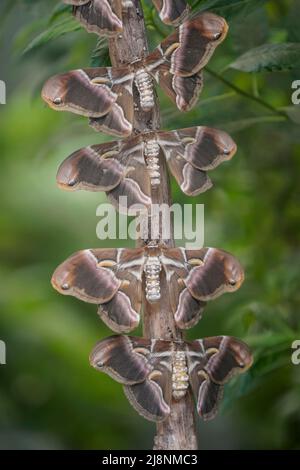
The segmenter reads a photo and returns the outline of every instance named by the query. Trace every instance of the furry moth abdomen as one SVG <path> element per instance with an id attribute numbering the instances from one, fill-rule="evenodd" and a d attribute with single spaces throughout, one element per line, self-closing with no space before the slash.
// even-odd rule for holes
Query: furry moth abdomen
<path id="1" fill-rule="evenodd" d="M 159 160 L 160 146 L 156 140 L 148 140 L 145 144 L 144 154 L 148 172 L 150 177 L 151 186 L 156 186 L 160 184 L 160 171 Z"/>
<path id="2" fill-rule="evenodd" d="M 154 106 L 154 96 L 153 81 L 151 77 L 145 70 L 146 69 L 141 69 L 136 72 L 135 77 L 135 84 L 139 92 L 140 98 L 140 103 L 143 110 L 147 111 L 151 110 Z"/>
<path id="3" fill-rule="evenodd" d="M 189 386 L 189 378 L 185 352 L 181 351 L 176 351 L 174 354 L 172 370 L 172 395 L 175 400 L 179 400 L 183 398 L 186 394 L 187 390 Z"/>
<path id="4" fill-rule="evenodd" d="M 146 262 L 144 267 L 145 277 L 146 289 L 145 287 L 146 293 L 146 299 L 150 302 L 155 302 L 161 299 L 160 277 L 160 273 L 162 269 L 160 260 L 158 256 L 149 256 Z"/>

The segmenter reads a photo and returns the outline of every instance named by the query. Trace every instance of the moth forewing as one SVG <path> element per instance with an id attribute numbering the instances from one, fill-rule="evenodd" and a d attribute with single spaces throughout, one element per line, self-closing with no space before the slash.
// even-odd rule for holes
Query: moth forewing
<path id="1" fill-rule="evenodd" d="M 64 74 L 54 76 L 47 81 L 42 90 L 42 97 L 47 104 L 52 108 L 59 111 L 67 111 L 87 117 L 96 118 L 106 115 L 111 109 L 113 105 L 118 99 L 118 94 L 114 92 L 115 83 L 111 79 L 111 74 L 109 68 L 91 68 L 87 69 L 82 69 L 74 70 Z M 101 77 L 101 82 L 92 81 Z"/>
<path id="2" fill-rule="evenodd" d="M 67 111 L 84 116 L 89 117 L 93 128 L 98 131 L 103 131 L 116 136 L 125 137 L 130 135 L 132 131 L 133 112 L 133 104 L 132 89 L 134 76 L 129 67 L 123 67 L 119 68 L 94 68 L 74 70 L 65 74 L 54 76 L 47 81 L 42 90 L 42 97 L 47 104 L 52 108 L 59 111 Z"/>
<path id="3" fill-rule="evenodd" d="M 116 277 L 113 271 L 98 266 L 97 250 L 85 250 L 76 253 L 69 258 L 56 269 L 52 277 L 52 286 L 62 294 L 74 296 L 86 302 L 97 304 L 107 302 L 113 297 L 120 287 L 121 283 Z M 104 250 L 107 255 L 111 256 L 116 254 L 116 250 Z"/>
<path id="4" fill-rule="evenodd" d="M 120 147 L 118 141 L 113 143 L 90 146 L 75 152 L 66 159 L 60 166 L 57 175 L 57 184 L 61 189 L 73 191 L 77 190 L 100 191 L 109 191 L 118 186 L 125 175 L 126 168 L 121 165 L 118 158 Z"/>
<path id="5" fill-rule="evenodd" d="M 129 250 L 97 249 L 95 250 L 86 250 L 76 253 L 56 269 L 52 278 L 53 287 L 61 293 L 67 295 L 71 295 L 90 303 L 103 305 L 99 313 L 102 319 L 117 332 L 128 332 L 137 327 L 140 318 L 139 314 L 141 307 L 141 282 L 143 263 L 143 250 Z"/>
<path id="6" fill-rule="evenodd" d="M 90 363 L 95 369 L 106 373 L 120 383 L 128 385 L 143 382 L 151 371 L 151 367 L 148 362 L 145 356 L 135 352 L 134 345 L 134 338 L 130 338 L 126 336 L 113 336 L 97 343 L 90 355 Z M 150 348 L 150 342 L 146 340 L 140 339 L 139 344 L 144 346 L 144 348 Z"/>
<path id="7" fill-rule="evenodd" d="M 179 47 L 174 50 L 170 57 L 170 61 L 171 65 L 170 70 L 172 74 L 184 77 L 188 77 L 197 73 L 206 66 L 218 45 L 225 39 L 228 30 L 228 26 L 224 18 L 209 12 L 205 12 L 188 21 L 184 22 L 174 34 L 168 38 L 168 42 L 173 41 L 174 43 L 179 42 Z"/>
<path id="8" fill-rule="evenodd" d="M 216 415 L 219 403 L 223 394 L 223 385 L 229 381 L 231 377 L 247 370 L 252 365 L 252 355 L 247 345 L 241 341 L 235 338 L 219 336 L 194 341 L 189 344 L 187 357 L 190 376 L 190 381 L 197 404 L 197 410 L 199 415 L 205 420 L 211 419 Z"/>
<path id="9" fill-rule="evenodd" d="M 235 374 L 244 372 L 252 366 L 253 358 L 250 349 L 246 344 L 236 338 L 223 336 L 224 337 L 217 337 L 205 338 L 203 341 L 203 345 L 206 351 L 211 351 L 207 367 L 207 369 L 214 382 L 222 385 L 232 378 Z"/>
<path id="10" fill-rule="evenodd" d="M 204 254 L 203 260 L 203 265 L 199 266 L 192 266 L 186 279 L 185 278 L 185 283 L 192 296 L 199 300 L 205 301 L 214 299 L 223 293 L 236 291 L 241 285 L 244 279 L 244 272 L 238 260 L 228 253 L 214 248 L 203 249 L 202 254 Z M 187 253 L 191 254 L 192 250 Z"/>
<path id="11" fill-rule="evenodd" d="M 208 171 L 215 168 L 224 161 L 230 160 L 236 152 L 237 148 L 236 144 L 226 132 L 216 129 L 201 126 L 191 128 L 176 130 L 176 137 L 174 134 L 173 139 L 178 141 L 178 146 L 173 145 L 168 147 L 168 141 L 166 138 L 166 151 L 169 159 L 173 158 L 178 154 L 186 161 L 193 165 L 196 168 L 203 171 Z"/>

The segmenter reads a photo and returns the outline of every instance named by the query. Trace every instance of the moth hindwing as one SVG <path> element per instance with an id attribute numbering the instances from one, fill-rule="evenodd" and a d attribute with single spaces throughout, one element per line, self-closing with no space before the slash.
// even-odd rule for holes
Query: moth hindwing
<path id="1" fill-rule="evenodd" d="M 198 250 L 186 250 L 178 248 L 168 248 L 156 246 L 133 249 L 93 249 L 77 252 L 69 258 L 56 269 L 52 278 L 53 287 L 64 295 L 72 295 L 83 301 L 99 305 L 99 314 L 102 319 L 114 332 L 129 332 L 136 328 L 139 323 L 144 287 L 147 301 L 151 303 L 161 302 L 161 291 L 163 285 L 166 290 L 165 295 L 169 295 L 171 309 L 178 327 L 182 329 L 190 328 L 198 322 L 202 314 L 206 302 L 215 298 L 226 292 L 231 292 L 237 290 L 243 282 L 244 276 L 242 267 L 232 255 L 221 250 L 210 248 L 205 248 Z"/>
<path id="2" fill-rule="evenodd" d="M 177 26 L 179 24 L 187 17 L 190 11 L 190 7 L 185 0 L 152 0 L 154 5 L 159 13 L 160 19 L 166 24 Z"/>
<path id="3" fill-rule="evenodd" d="M 171 172 L 186 195 L 195 196 L 206 191 L 212 184 L 207 172 L 211 171 L 223 162 L 232 158 L 236 151 L 236 145 L 229 135 L 222 131 L 205 127 L 196 127 L 168 132 L 151 132 L 123 140 L 87 147 L 75 152 L 63 162 L 58 171 L 57 182 L 62 189 L 71 190 L 105 191 L 113 205 L 121 212 L 129 213 L 132 206 L 134 211 L 138 204 L 149 210 L 152 203 L 152 191 L 158 189 L 160 184 L 160 174 L 162 153 L 167 161 Z"/>
<path id="4" fill-rule="evenodd" d="M 228 382 L 232 376 L 246 371 L 252 365 L 252 355 L 246 344 L 239 340 L 231 337 L 221 336 L 207 338 L 190 342 L 175 342 L 124 336 L 114 336 L 99 342 L 90 355 L 90 363 L 96 369 L 106 373 L 123 385 L 127 397 L 134 408 L 144 417 L 152 421 L 162 421 L 170 415 L 172 401 L 179 401 L 188 393 L 189 389 L 193 392 L 199 416 L 205 420 L 211 419 L 216 415 L 218 406 L 222 396 L 224 384 Z"/>
<path id="5" fill-rule="evenodd" d="M 64 3 L 73 5 L 73 14 L 86 29 L 88 32 L 95 33 L 99 35 L 109 36 L 113 36 L 122 32 L 123 27 L 122 18 L 122 0 L 64 0 Z"/>
<path id="6" fill-rule="evenodd" d="M 42 97 L 53 109 L 72 112 L 88 117 L 93 128 L 114 135 L 125 137 L 131 135 L 134 112 L 133 93 L 134 84 L 139 91 L 141 107 L 146 111 L 151 110 L 154 105 L 154 81 L 160 84 L 166 93 L 181 111 L 187 111 L 195 105 L 202 88 L 202 70 L 209 60 L 218 44 L 222 42 L 227 32 L 227 25 L 224 19 L 211 13 L 204 13 L 193 19 L 184 23 L 151 54 L 145 58 L 130 65 L 118 68 L 98 68 L 77 70 L 53 77 L 47 81 L 42 90 Z"/>

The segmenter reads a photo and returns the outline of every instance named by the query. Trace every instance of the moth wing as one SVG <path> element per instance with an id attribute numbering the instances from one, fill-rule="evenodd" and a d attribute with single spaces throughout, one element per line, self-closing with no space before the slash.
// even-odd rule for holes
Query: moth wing
<path id="1" fill-rule="evenodd" d="M 179 24 L 186 18 L 190 11 L 190 7 L 185 0 L 152 0 L 154 5 L 159 13 L 160 18 L 165 24 L 177 26 Z"/>
<path id="2" fill-rule="evenodd" d="M 177 326 L 181 329 L 188 329 L 195 325 L 201 318 L 205 304 L 206 303 L 192 296 L 185 284 L 184 279 L 188 276 L 189 268 L 186 261 L 185 250 L 180 248 L 167 248 L 163 250 L 162 263 L 166 276 L 167 282 L 170 287 L 169 291 L 172 292 L 169 299 L 171 307 Z"/>
<path id="3" fill-rule="evenodd" d="M 47 104 L 52 108 L 59 111 L 66 111 L 92 118 L 99 118 L 109 113 L 117 101 L 122 90 L 119 85 L 120 80 L 126 84 L 126 79 L 128 72 L 128 68 L 117 69 L 112 72 L 112 68 L 91 68 L 74 70 L 63 74 L 51 77 L 44 85 L 42 91 L 42 97 Z M 115 77 L 111 76 L 114 72 Z"/>
<path id="4" fill-rule="evenodd" d="M 214 169 L 223 162 L 231 159 L 236 152 L 237 148 L 236 144 L 226 132 L 220 130 L 201 126 L 167 132 L 162 132 L 158 133 L 159 141 L 169 162 L 179 157 L 189 163 L 194 167 L 203 171 L 208 171 Z"/>
<path id="5" fill-rule="evenodd" d="M 212 183 L 206 172 L 201 170 L 197 169 L 185 160 L 184 160 L 180 154 L 177 154 L 175 158 L 167 159 L 170 171 L 175 178 L 182 191 L 189 196 L 196 196 L 206 191 L 212 187 Z"/>
<path id="6" fill-rule="evenodd" d="M 189 77 L 182 77 L 171 74 L 167 66 L 162 66 L 153 76 L 166 94 L 170 98 L 180 111 L 187 112 L 193 108 L 197 102 L 203 87 L 203 75 L 201 71 Z"/>
<path id="7" fill-rule="evenodd" d="M 118 186 L 124 177 L 126 169 L 120 162 L 119 154 L 121 146 L 119 142 L 104 143 L 106 144 L 95 145 L 78 150 L 68 157 L 60 166 L 57 175 L 57 183 L 60 188 L 68 190 L 109 191 Z"/>
<path id="8" fill-rule="evenodd" d="M 202 316 L 206 303 L 202 301 L 199 301 L 192 296 L 188 290 L 185 287 L 180 293 L 178 299 L 178 304 L 174 316 L 176 323 L 179 328 L 183 330 L 192 328 L 199 322 Z"/>
<path id="9" fill-rule="evenodd" d="M 142 289 L 143 249 L 96 249 L 94 250 L 87 250 L 76 253 L 56 269 L 52 278 L 53 287 L 61 293 L 67 295 L 71 295 L 89 303 L 100 304 L 99 314 L 102 319 L 117 332 L 129 332 L 139 324 L 139 315 L 141 307 Z"/>
<path id="10" fill-rule="evenodd" d="M 70 295 L 86 302 L 97 304 L 107 302 L 113 297 L 121 286 L 121 282 L 115 275 L 114 269 L 117 264 L 118 250 L 114 249 L 100 249 L 98 250 L 85 250 L 75 253 L 59 266 L 55 271 L 52 277 L 52 284 L 54 288 L 64 295 Z M 105 259 L 106 266 L 111 265 L 111 269 L 100 265 Z"/>
<path id="11" fill-rule="evenodd" d="M 209 12 L 205 12 L 188 21 L 184 22 L 173 35 L 168 38 L 161 44 L 161 48 L 167 53 L 171 43 L 178 45 L 167 58 L 170 62 L 170 70 L 172 74 L 185 77 L 193 75 L 205 67 L 213 54 L 217 46 L 225 39 L 228 30 L 228 26 L 224 18 Z"/>
<path id="12" fill-rule="evenodd" d="M 100 35 L 111 36 L 115 35 L 121 32 L 123 28 L 122 19 L 122 5 L 121 0 L 93 0 L 86 2 L 79 2 L 75 0 L 71 0 L 70 3 L 75 5 L 74 11 L 74 15 L 89 32 L 96 33 Z"/>
<path id="13" fill-rule="evenodd" d="M 124 292 L 118 291 L 111 300 L 98 306 L 98 315 L 107 326 L 113 331 L 117 333 L 128 333 L 132 331 L 138 327 L 140 320 L 140 315 L 138 312 L 140 311 L 140 307 L 137 302 L 133 305 L 131 304 L 131 300 Z"/>
<path id="14" fill-rule="evenodd" d="M 245 372 L 252 364 L 253 360 L 252 355 L 247 345 L 241 341 L 231 337 L 221 337 L 207 338 L 189 343 L 189 352 L 187 357 L 190 374 L 190 383 L 197 402 L 197 409 L 198 413 L 205 421 L 214 418 L 217 412 L 218 406 L 223 394 L 223 385 L 229 381 L 235 375 Z"/>
<path id="15" fill-rule="evenodd" d="M 163 395 L 162 389 L 157 382 L 146 379 L 144 382 L 130 386 L 125 386 L 124 391 L 127 398 L 135 410 L 146 419 L 151 421 L 158 422 L 165 420 L 170 415 L 170 406 L 166 402 Z"/>
<path id="16" fill-rule="evenodd" d="M 125 173 L 120 184 L 107 193 L 110 201 L 120 212 L 131 214 L 132 210 L 134 215 L 134 210 L 140 208 L 149 207 L 152 201 L 151 196 L 151 185 L 149 175 L 146 169 L 144 154 L 144 144 L 142 139 L 138 136 L 124 141 L 122 145 L 122 149 L 120 153 L 120 163 L 125 169 Z M 126 200 L 122 199 L 126 196 Z"/>
<path id="17" fill-rule="evenodd" d="M 122 203 L 126 209 L 133 205 L 144 205 L 148 207 L 151 203 L 151 193 L 150 180 L 145 169 L 145 163 L 143 155 L 143 144 L 140 138 L 136 138 L 113 142 L 87 147 L 75 152 L 63 162 L 59 168 L 57 175 L 57 182 L 59 187 L 66 190 L 72 190 L 105 191 L 113 205 L 119 210 L 123 208 Z M 122 199 L 126 197 L 126 201 Z"/>
<path id="18" fill-rule="evenodd" d="M 90 125 L 98 132 L 104 132 L 110 135 L 121 137 L 127 137 L 131 135 L 133 127 L 134 108 L 133 97 L 133 83 L 134 75 L 128 72 L 127 68 L 118 69 L 113 67 L 112 71 L 113 77 L 113 84 L 112 89 L 116 99 L 111 108 L 106 115 L 98 118 L 90 118 Z"/>
<path id="19" fill-rule="evenodd" d="M 106 373 L 120 383 L 128 385 L 142 382 L 146 379 L 152 368 L 149 362 L 149 357 L 151 345 L 151 340 L 141 338 L 125 336 L 112 336 L 97 343 L 90 355 L 90 364 L 97 370 Z"/>
<path id="20" fill-rule="evenodd" d="M 151 421 L 160 422 L 167 418 L 170 413 L 170 405 L 172 398 L 172 367 L 170 363 L 170 356 L 168 352 L 170 346 L 170 342 L 156 340 L 151 349 L 150 359 L 152 368 L 143 382 L 129 386 L 125 386 L 124 389 L 126 395 L 131 404 L 140 415 Z M 160 354 L 158 356 L 154 355 L 156 351 Z M 165 351 L 166 355 L 163 354 Z"/>
<path id="21" fill-rule="evenodd" d="M 204 248 L 200 250 L 185 250 L 187 260 L 187 264 L 189 273 L 184 282 L 191 295 L 196 299 L 204 302 L 216 298 L 226 292 L 231 292 L 235 291 L 240 287 L 244 280 L 244 272 L 238 260 L 230 254 L 224 251 L 213 248 Z"/>
<path id="22" fill-rule="evenodd" d="M 121 249 L 119 250 L 118 262 L 116 271 L 116 275 L 121 282 L 119 290 L 122 293 L 127 296 L 131 306 L 134 311 L 139 314 L 142 302 L 142 280 L 145 257 L 143 248 L 137 248 L 135 249 Z"/>

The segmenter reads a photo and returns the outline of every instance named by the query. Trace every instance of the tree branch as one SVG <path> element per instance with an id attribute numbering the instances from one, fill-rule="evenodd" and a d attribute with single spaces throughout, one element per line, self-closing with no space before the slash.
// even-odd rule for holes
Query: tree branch
<path id="1" fill-rule="evenodd" d="M 259 97 L 247 92 L 228 80 L 223 76 L 212 70 L 206 66 L 205 71 L 215 78 L 222 82 L 225 85 L 233 90 L 238 94 L 248 99 L 253 101 L 267 109 L 273 113 L 280 116 L 286 118 L 284 119 L 291 120 L 287 113 L 281 110 L 274 107 L 274 106 L 260 98 Z"/>
<path id="2" fill-rule="evenodd" d="M 159 450 L 194 450 L 198 448 L 197 443 L 194 405 L 190 390 L 184 399 L 172 402 L 170 416 L 163 422 L 157 425 L 154 449 Z M 133 8 L 125 8 L 123 18 L 123 34 L 109 40 L 110 55 L 113 67 L 131 63 L 146 56 L 149 52 L 144 19 L 140 0 L 132 0 Z M 150 338 L 172 340 L 182 340 L 182 332 L 176 327 L 171 307 L 171 296 L 166 279 L 162 279 L 161 288 L 161 302 L 157 304 L 150 304 L 144 297 L 143 308 L 143 320 L 144 336 Z M 149 112 L 144 112 L 140 107 L 140 102 L 137 90 L 134 90 L 134 99 L 135 105 L 134 134 L 160 129 L 160 111 L 157 96 L 155 107 Z M 154 204 L 164 204 L 171 205 L 170 183 L 165 158 L 161 153 L 160 158 L 160 167 L 161 178 L 160 186 L 152 191 L 152 199 Z M 163 239 L 162 225 L 164 221 L 160 217 L 159 226 L 160 238 L 159 242 L 170 247 L 174 247 L 173 228 L 171 226 L 171 236 L 168 240 Z M 149 214 L 149 226 L 151 222 L 151 214 Z M 139 245 L 144 244 L 140 240 Z"/>

